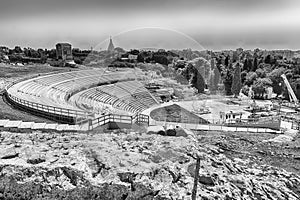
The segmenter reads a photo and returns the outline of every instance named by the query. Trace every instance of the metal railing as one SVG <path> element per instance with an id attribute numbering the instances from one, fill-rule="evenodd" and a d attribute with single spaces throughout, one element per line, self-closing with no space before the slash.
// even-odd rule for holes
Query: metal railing
<path id="1" fill-rule="evenodd" d="M 88 113 L 83 111 L 78 110 L 66 109 L 42 104 L 21 99 L 11 95 L 12 94 L 7 94 L 10 99 L 17 103 L 37 110 L 44 111 L 49 113 L 63 115 L 71 117 L 88 116 Z"/>
<path id="2" fill-rule="evenodd" d="M 190 124 L 186 123 L 168 122 L 156 121 L 152 121 L 151 120 L 150 125 L 158 125 L 167 127 L 171 126 L 176 127 L 180 127 L 197 131 L 224 131 L 243 132 L 262 133 L 282 133 L 282 131 L 280 130 L 274 130 L 269 128 L 255 127 L 248 127 L 228 126 L 224 124 Z"/>
<path id="3" fill-rule="evenodd" d="M 8 93 L 8 88 L 10 87 L 7 87 L 4 94 L 9 101 L 10 103 L 15 104 L 24 108 L 28 108 L 28 110 L 33 110 L 40 111 L 44 113 L 43 116 L 51 119 L 55 119 L 54 115 L 59 116 L 56 118 L 60 119 L 64 119 L 68 118 L 70 120 L 66 120 L 76 124 L 81 123 L 86 121 L 91 115 L 92 114 L 83 111 L 77 110 L 68 109 L 56 107 L 54 106 L 46 105 L 21 99 L 12 95 Z M 13 85 L 14 84 L 10 84 L 9 86 Z"/>
<path id="4" fill-rule="evenodd" d="M 291 117 L 285 116 L 281 116 L 281 120 L 287 122 L 292 123 L 291 126 L 292 129 L 296 130 L 300 130 L 300 120 L 295 119 Z"/>
<path id="5" fill-rule="evenodd" d="M 282 102 L 281 105 L 281 106 L 285 106 L 291 108 L 296 108 L 294 109 L 299 108 L 299 105 L 297 105 L 294 103 L 286 102 Z"/>
<path id="6" fill-rule="evenodd" d="M 147 115 L 139 114 L 135 114 L 134 116 L 124 115 L 111 114 L 105 115 L 95 119 L 91 119 L 93 114 L 84 111 L 68 109 L 32 102 L 27 100 L 21 99 L 13 95 L 8 92 L 9 88 L 16 84 L 20 82 L 40 76 L 41 75 L 36 75 L 24 78 L 21 78 L 10 83 L 5 87 L 4 94 L 11 103 L 28 110 L 40 111 L 39 114 L 43 113 L 42 116 L 52 119 L 56 118 L 61 119 L 70 118 L 76 124 L 80 124 L 84 123 L 89 122 L 89 130 L 99 126 L 104 125 L 110 122 L 117 122 L 129 124 L 140 123 L 145 123 L 149 125 L 149 118 Z M 47 74 L 50 75 L 52 74 Z"/>
<path id="7" fill-rule="evenodd" d="M 100 117 L 89 121 L 89 130 L 91 130 L 99 126 L 102 126 L 109 123 L 114 122 L 118 123 L 131 124 L 131 125 L 136 124 L 144 124 L 149 125 L 149 116 L 142 114 L 136 114 L 132 116 L 126 115 L 111 114 L 107 114 L 107 115 L 100 116 Z"/>

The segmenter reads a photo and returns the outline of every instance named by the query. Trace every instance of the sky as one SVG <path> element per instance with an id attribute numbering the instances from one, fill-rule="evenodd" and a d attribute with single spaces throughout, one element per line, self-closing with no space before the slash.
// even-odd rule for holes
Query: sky
<path id="1" fill-rule="evenodd" d="M 0 45 L 12 47 L 18 45 L 22 47 L 45 48 L 53 48 L 57 42 L 69 42 L 75 47 L 86 49 L 92 48 L 105 48 L 109 36 L 113 37 L 115 45 L 126 49 L 135 47 L 150 47 L 159 44 L 166 48 L 185 48 L 189 46 L 195 49 L 197 45 L 202 49 L 216 50 L 241 48 L 248 49 L 253 49 L 257 47 L 263 49 L 291 49 L 296 50 L 300 49 L 300 0 L 295 0 L 0 0 Z M 168 41 L 163 43 L 160 41 Z"/>

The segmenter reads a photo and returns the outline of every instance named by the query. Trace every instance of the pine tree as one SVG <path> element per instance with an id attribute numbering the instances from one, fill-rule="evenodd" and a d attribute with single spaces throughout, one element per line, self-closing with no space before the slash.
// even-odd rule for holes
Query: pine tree
<path id="1" fill-rule="evenodd" d="M 239 94 L 242 87 L 241 78 L 241 71 L 239 63 L 237 63 L 235 67 L 234 76 L 233 74 L 233 79 L 232 83 L 231 90 L 235 97 L 237 97 Z"/>

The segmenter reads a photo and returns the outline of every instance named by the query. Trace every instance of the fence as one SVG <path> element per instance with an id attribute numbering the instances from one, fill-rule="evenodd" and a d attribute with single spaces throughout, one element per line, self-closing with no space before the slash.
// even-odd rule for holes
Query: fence
<path id="1" fill-rule="evenodd" d="M 44 117 L 65 122 L 69 123 L 80 124 L 87 122 L 89 122 L 89 130 L 96 128 L 96 127 L 104 125 L 112 122 L 128 124 L 145 124 L 149 125 L 149 116 L 141 114 L 136 114 L 133 116 L 126 115 L 110 114 L 104 115 L 100 117 L 95 119 L 90 119 L 92 118 L 91 114 L 86 113 L 88 112 L 60 108 L 41 104 L 24 100 L 13 96 L 7 93 L 6 90 L 5 94 L 8 100 L 15 105 L 16 105 L 29 111 L 35 111 L 36 114 L 42 115 Z M 37 111 L 42 111 L 40 112 L 36 112 Z"/>
<path id="2" fill-rule="evenodd" d="M 136 114 L 133 116 L 126 115 L 110 114 L 106 114 L 108 115 L 99 116 L 101 117 L 89 121 L 89 130 L 91 130 L 99 126 L 102 126 L 112 122 L 125 124 L 129 125 L 138 124 L 146 124 L 148 127 L 149 123 L 149 116 L 141 114 Z"/>
<path id="3" fill-rule="evenodd" d="M 282 133 L 282 131 L 278 130 L 274 130 L 269 128 L 249 127 L 228 126 L 227 125 L 219 124 L 190 124 L 186 123 L 166 122 L 162 122 L 151 120 L 150 125 L 159 125 L 167 127 L 171 126 L 176 127 L 180 127 L 189 129 L 193 130 L 216 131 L 224 131 L 243 132 L 263 133 Z"/>
<path id="4" fill-rule="evenodd" d="M 46 118 L 56 121 L 72 124 L 82 124 L 88 121 L 88 120 L 91 116 L 91 113 L 85 112 L 84 111 L 68 109 L 47 105 L 42 104 L 21 99 L 12 95 L 8 93 L 9 88 L 16 84 L 29 79 L 35 78 L 41 76 L 54 75 L 62 72 L 49 72 L 51 73 L 46 73 L 34 75 L 27 77 L 18 79 L 8 84 L 5 88 L 4 94 L 8 101 L 13 105 L 17 107 L 25 110 L 34 112 L 33 114 L 39 115 Z"/>
<path id="5" fill-rule="evenodd" d="M 92 114 L 83 111 L 77 110 L 66 109 L 47 105 L 42 104 L 29 101 L 18 98 L 10 94 L 6 90 L 4 94 L 8 101 L 10 103 L 15 106 L 25 110 L 32 111 L 34 115 L 35 114 L 40 115 L 46 118 L 48 118 L 52 120 L 59 121 L 66 123 L 75 124 L 80 124 L 86 121 L 91 115 Z"/>
<path id="6" fill-rule="evenodd" d="M 21 99 L 12 95 L 8 93 L 8 89 L 13 85 L 22 81 L 29 79 L 28 77 L 26 78 L 22 78 L 15 81 L 9 84 L 5 87 L 4 94 L 8 101 L 8 102 L 17 107 L 27 111 L 32 112 L 37 115 L 57 121 L 72 124 L 81 124 L 89 122 L 89 130 L 102 125 L 112 122 L 128 124 L 132 124 L 136 123 L 141 124 L 145 124 L 149 125 L 149 118 L 147 115 L 139 114 L 135 114 L 134 116 L 122 115 L 111 114 L 105 115 L 95 119 L 90 119 L 94 117 L 92 113 L 84 112 L 84 111 L 68 109 L 47 105 L 42 104 Z M 32 76 L 29 78 L 34 78 L 40 75 Z"/>
<path id="7" fill-rule="evenodd" d="M 298 130 L 300 130 L 300 120 L 297 120 L 291 117 L 285 116 L 281 116 L 281 119 L 282 121 L 291 123 L 291 129 Z"/>
<path id="8" fill-rule="evenodd" d="M 281 106 L 286 106 L 287 107 L 296 109 L 300 107 L 294 103 L 287 102 L 283 102 L 282 101 Z"/>

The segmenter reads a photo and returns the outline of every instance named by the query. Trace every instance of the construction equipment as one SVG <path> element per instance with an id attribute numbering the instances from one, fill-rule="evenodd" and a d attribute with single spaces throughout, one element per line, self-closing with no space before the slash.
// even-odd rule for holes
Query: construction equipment
<path id="1" fill-rule="evenodd" d="M 285 74 L 282 74 L 281 77 L 283 78 L 284 82 L 287 87 L 289 96 L 291 102 L 294 102 L 296 107 L 298 107 L 299 102 L 289 82 Z"/>

